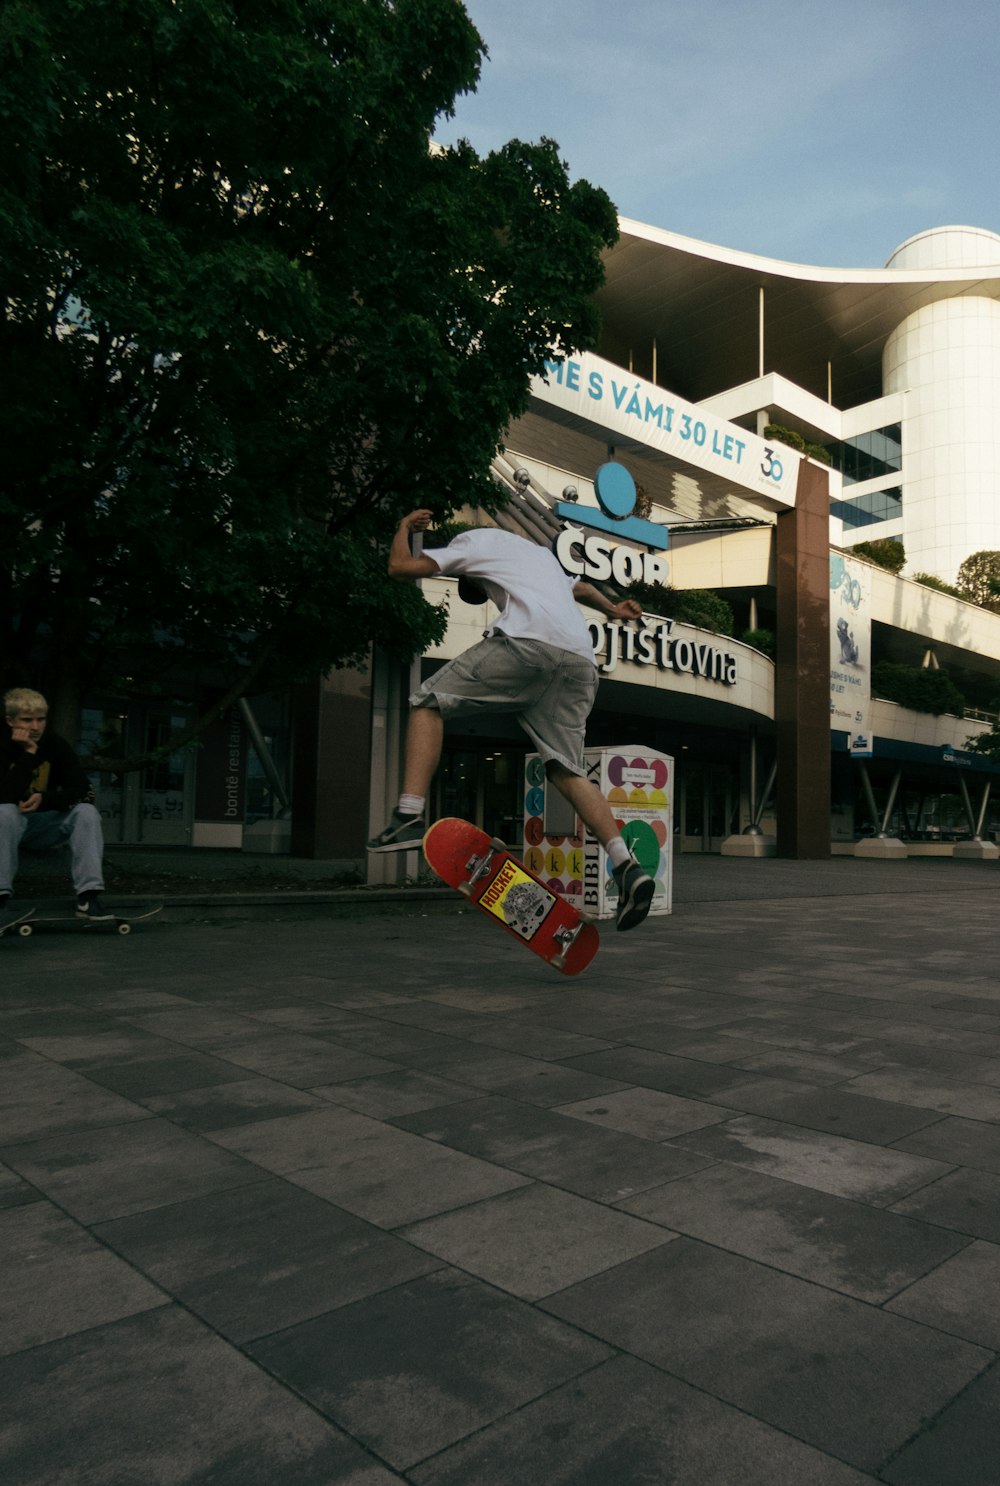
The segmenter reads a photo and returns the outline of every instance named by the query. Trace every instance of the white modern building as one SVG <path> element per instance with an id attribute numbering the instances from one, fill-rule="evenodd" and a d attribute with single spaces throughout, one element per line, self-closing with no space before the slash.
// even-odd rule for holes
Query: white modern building
<path id="1" fill-rule="evenodd" d="M 513 497 L 500 522 L 531 540 L 553 541 L 565 565 L 580 562 L 589 577 L 662 577 L 677 589 L 710 589 L 731 603 L 737 622 L 729 640 L 680 624 L 668 640 L 651 619 L 636 640 L 592 624 L 602 685 L 589 732 L 593 744 L 654 748 L 676 758 L 675 843 L 678 852 L 740 850 L 745 835 L 769 837 L 783 855 L 949 853 L 995 856 L 1000 817 L 993 787 L 999 766 L 967 749 L 1000 692 L 1000 617 L 914 581 L 916 574 L 954 581 L 960 563 L 974 551 L 1000 549 L 1000 234 L 967 227 L 936 228 L 906 241 L 879 270 L 842 270 L 763 259 L 623 219 L 598 297 L 604 324 L 598 353 L 573 357 L 536 382 L 529 411 L 510 428 L 495 473 Z M 515 724 L 494 719 L 487 730 L 467 725 L 449 736 L 432 812 L 465 814 L 516 842 L 522 819 L 522 744 Z M 369 796 L 372 821 L 380 820 L 392 795 L 409 679 L 376 670 Z M 937 715 L 889 701 L 871 683 L 878 661 L 945 672 L 973 702 Z M 427 597 L 448 605 L 451 622 L 443 643 L 415 664 L 414 678 L 449 660 L 477 636 L 485 616 L 465 609 L 448 580 L 433 580 Z M 601 499 L 594 476 L 609 460 L 627 469 L 642 497 L 642 515 L 669 535 L 660 546 Z M 863 621 L 839 671 L 833 614 L 835 575 L 848 572 L 852 586 L 864 589 Z M 908 563 L 900 578 L 849 557 L 856 543 L 886 536 L 902 540 Z M 827 451 L 830 465 L 796 452 L 765 433 L 774 424 Z M 756 630 L 775 632 L 776 659 L 753 649 Z"/>
<path id="2" fill-rule="evenodd" d="M 834 461 L 832 540 L 846 545 L 892 536 L 905 544 L 908 570 L 953 582 L 960 563 L 973 552 L 1000 549 L 1000 234 L 973 227 L 946 226 L 919 233 L 898 247 L 880 270 L 844 270 L 787 263 L 719 247 L 624 219 L 619 244 L 607 255 L 607 279 L 599 297 L 605 324 L 602 354 L 738 424 L 759 431 L 771 421 L 829 448 Z"/>

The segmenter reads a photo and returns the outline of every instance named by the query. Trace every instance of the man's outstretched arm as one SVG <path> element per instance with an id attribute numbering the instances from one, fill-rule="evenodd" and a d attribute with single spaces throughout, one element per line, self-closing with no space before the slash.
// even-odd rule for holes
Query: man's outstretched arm
<path id="1" fill-rule="evenodd" d="M 426 509 L 419 509 L 411 512 L 401 520 L 391 543 L 388 562 L 388 574 L 395 579 L 413 579 L 431 576 L 440 572 L 438 565 L 430 555 L 412 556 L 410 545 L 411 533 L 425 531 L 433 519 L 433 513 Z"/>
<path id="2" fill-rule="evenodd" d="M 642 606 L 634 599 L 625 599 L 615 603 L 608 599 L 594 586 L 583 579 L 574 584 L 573 591 L 574 598 L 579 602 L 596 609 L 607 617 L 623 620 L 638 620 L 642 614 Z"/>

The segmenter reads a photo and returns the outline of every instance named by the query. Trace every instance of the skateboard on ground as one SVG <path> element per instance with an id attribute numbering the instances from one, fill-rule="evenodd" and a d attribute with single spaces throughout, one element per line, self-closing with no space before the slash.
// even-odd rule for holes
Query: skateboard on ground
<path id="1" fill-rule="evenodd" d="M 423 837 L 423 851 L 430 866 L 446 883 L 460 891 L 486 915 L 561 973 L 577 975 L 591 962 L 600 944 L 596 927 L 584 919 L 580 912 L 531 873 L 504 843 L 462 819 L 449 817 L 435 822 Z"/>
<path id="2" fill-rule="evenodd" d="M 11 932 L 26 938 L 31 932 L 31 927 L 27 920 L 31 919 L 35 912 L 35 908 L 28 908 L 24 910 L 5 910 L 0 916 L 0 938 L 6 933 Z"/>
<path id="3" fill-rule="evenodd" d="M 22 926 L 18 932 L 28 935 L 33 934 L 37 928 L 45 929 L 70 930 L 75 929 L 91 933 L 103 930 L 124 935 L 130 933 L 133 924 L 151 918 L 162 911 L 163 904 L 158 904 L 135 911 L 113 911 L 113 918 L 98 920 L 79 919 L 73 910 L 32 912 L 31 922 Z"/>

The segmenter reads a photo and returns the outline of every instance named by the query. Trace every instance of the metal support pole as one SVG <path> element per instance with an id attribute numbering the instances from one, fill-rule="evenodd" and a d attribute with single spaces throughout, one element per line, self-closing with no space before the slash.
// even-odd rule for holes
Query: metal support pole
<path id="1" fill-rule="evenodd" d="M 890 819 L 894 808 L 897 794 L 902 775 L 901 769 L 897 769 L 891 785 L 881 826 L 880 835 L 887 836 Z"/>
<path id="2" fill-rule="evenodd" d="M 991 782 L 988 778 L 984 785 L 982 800 L 975 831 L 975 839 L 981 839 L 991 792 Z"/>
<path id="3" fill-rule="evenodd" d="M 282 780 L 267 746 L 265 738 L 247 699 L 241 696 L 237 704 L 246 727 L 251 743 L 264 771 L 265 776 L 279 805 L 283 811 L 288 809 L 290 801 Z"/>
<path id="4" fill-rule="evenodd" d="M 873 831 L 879 832 L 879 817 L 873 790 L 865 763 L 859 762 L 858 766 L 860 771 L 863 789 L 870 815 Z"/>
<path id="5" fill-rule="evenodd" d="M 975 821 L 972 810 L 971 802 L 965 778 L 959 773 L 958 781 L 965 811 L 967 822 L 971 833 L 974 839 L 978 836 Z"/>
<path id="6" fill-rule="evenodd" d="M 759 823 L 768 799 L 772 792 L 775 783 L 777 767 L 776 759 L 772 764 L 765 787 L 760 796 L 756 805 L 752 822 L 753 826 L 759 828 Z"/>

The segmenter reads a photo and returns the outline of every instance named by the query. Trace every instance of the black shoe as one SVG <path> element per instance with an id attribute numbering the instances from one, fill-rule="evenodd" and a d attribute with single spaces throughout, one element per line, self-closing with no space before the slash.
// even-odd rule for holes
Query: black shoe
<path id="1" fill-rule="evenodd" d="M 389 823 L 378 835 L 367 841 L 367 848 L 369 852 L 382 854 L 420 849 L 426 830 L 424 814 L 404 816 L 395 808 Z"/>
<path id="2" fill-rule="evenodd" d="M 112 920 L 115 915 L 104 907 L 99 891 L 89 890 L 78 895 L 75 912 L 76 918 L 92 922 L 106 922 Z"/>
<path id="3" fill-rule="evenodd" d="M 655 891 L 655 883 L 634 858 L 613 869 L 612 874 L 620 889 L 616 914 L 616 926 L 619 931 L 627 931 L 639 925 L 648 914 Z"/>

